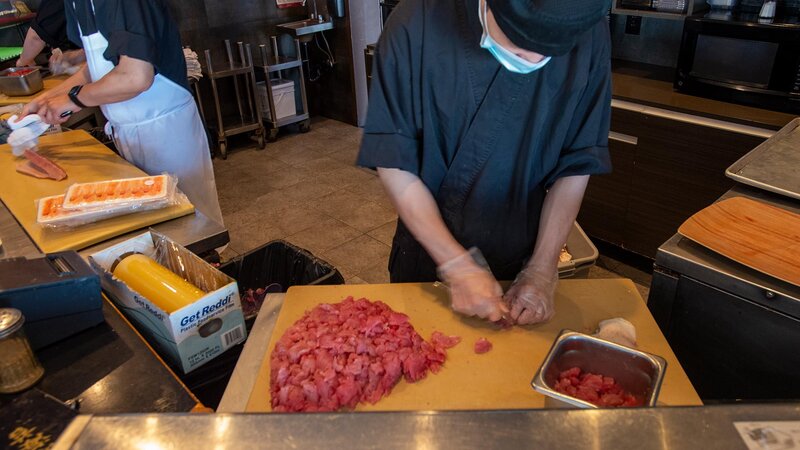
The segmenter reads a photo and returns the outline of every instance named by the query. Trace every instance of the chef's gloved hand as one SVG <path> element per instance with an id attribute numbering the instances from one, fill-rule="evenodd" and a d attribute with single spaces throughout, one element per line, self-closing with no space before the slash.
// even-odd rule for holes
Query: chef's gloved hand
<path id="1" fill-rule="evenodd" d="M 80 69 L 80 66 L 72 63 L 72 52 L 67 52 L 65 53 L 56 47 L 53 51 L 49 60 L 49 69 L 52 75 L 58 75 L 65 74 L 72 75 Z"/>
<path id="2" fill-rule="evenodd" d="M 555 315 L 554 302 L 554 297 L 558 279 L 557 268 L 548 268 L 532 265 L 528 265 L 518 275 L 510 288 L 504 296 L 504 300 L 510 308 L 510 317 L 517 325 L 529 325 L 548 321 Z"/>
<path id="3" fill-rule="evenodd" d="M 458 312 L 470 316 L 475 316 L 495 322 L 500 320 L 508 311 L 502 301 L 503 290 L 489 269 L 485 260 L 477 248 L 473 248 L 455 258 L 441 265 L 436 269 L 439 277 L 449 288 L 452 308 Z"/>

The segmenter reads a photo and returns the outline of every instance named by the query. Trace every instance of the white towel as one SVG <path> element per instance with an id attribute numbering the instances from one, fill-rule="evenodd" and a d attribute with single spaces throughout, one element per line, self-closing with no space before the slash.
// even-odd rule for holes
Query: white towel
<path id="1" fill-rule="evenodd" d="M 188 47 L 185 47 L 183 50 L 186 61 L 187 71 L 187 77 L 192 79 L 199 80 L 202 76 L 202 67 L 199 61 L 198 54 Z"/>
<path id="2" fill-rule="evenodd" d="M 636 347 L 636 330 L 633 324 L 622 318 L 614 318 L 601 321 L 598 326 L 598 329 L 594 336 L 622 345 L 630 347 Z"/>

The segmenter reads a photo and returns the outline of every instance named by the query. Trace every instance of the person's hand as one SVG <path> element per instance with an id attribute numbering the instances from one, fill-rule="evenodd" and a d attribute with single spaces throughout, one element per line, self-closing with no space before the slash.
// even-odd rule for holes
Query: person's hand
<path id="1" fill-rule="evenodd" d="M 82 109 L 71 101 L 68 95 L 63 94 L 50 97 L 45 100 L 37 112 L 42 118 L 44 122 L 51 125 L 64 123 L 69 119 L 69 115 L 65 115 L 66 112 L 76 113 Z"/>
<path id="2" fill-rule="evenodd" d="M 21 112 L 18 116 L 22 118 L 30 114 L 37 114 L 46 100 L 47 96 L 46 98 L 44 94 L 25 104 Z"/>
<path id="3" fill-rule="evenodd" d="M 440 279 L 449 286 L 452 308 L 456 311 L 465 315 L 478 317 L 492 321 L 499 321 L 507 311 L 502 301 L 502 289 L 497 281 L 488 268 L 479 251 L 474 248 L 443 264 L 437 269 Z"/>
<path id="4" fill-rule="evenodd" d="M 52 53 L 49 62 L 49 69 L 53 75 L 69 74 L 72 75 L 80 69 L 80 65 L 85 59 L 83 50 L 63 52 L 59 49 L 55 49 Z"/>
<path id="5" fill-rule="evenodd" d="M 25 67 L 34 65 L 34 61 L 30 60 L 24 60 L 21 58 L 16 61 L 16 67 Z"/>
<path id="6" fill-rule="evenodd" d="M 53 49 L 53 51 L 49 59 L 49 68 L 50 72 L 54 75 L 59 75 L 65 72 L 63 67 L 64 59 L 64 54 L 59 48 Z"/>
<path id="7" fill-rule="evenodd" d="M 547 268 L 535 266 L 527 266 L 519 273 L 511 287 L 504 296 L 504 300 L 510 307 L 510 317 L 516 324 L 523 325 L 535 324 L 548 321 L 555 315 L 554 298 L 558 277 L 556 268 Z"/>

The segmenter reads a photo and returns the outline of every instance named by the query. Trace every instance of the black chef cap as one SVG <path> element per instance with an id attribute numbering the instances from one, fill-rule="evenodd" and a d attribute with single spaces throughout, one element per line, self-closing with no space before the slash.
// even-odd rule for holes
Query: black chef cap
<path id="1" fill-rule="evenodd" d="M 608 13 L 610 6 L 610 0 L 486 0 L 498 24 L 502 30 L 514 44 L 521 48 L 547 56 L 557 56 L 565 54 L 574 46 L 579 36 L 589 29 Z"/>

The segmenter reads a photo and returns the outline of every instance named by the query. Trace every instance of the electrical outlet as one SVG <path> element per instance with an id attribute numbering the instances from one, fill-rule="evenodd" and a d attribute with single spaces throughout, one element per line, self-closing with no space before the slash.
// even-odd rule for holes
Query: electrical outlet
<path id="1" fill-rule="evenodd" d="M 625 33 L 633 35 L 640 35 L 641 28 L 642 18 L 641 16 L 627 16 L 625 26 Z"/>

